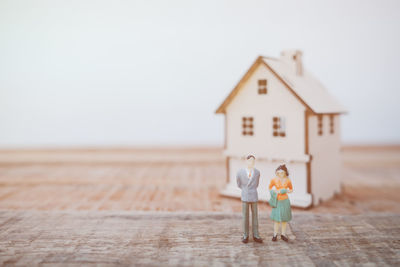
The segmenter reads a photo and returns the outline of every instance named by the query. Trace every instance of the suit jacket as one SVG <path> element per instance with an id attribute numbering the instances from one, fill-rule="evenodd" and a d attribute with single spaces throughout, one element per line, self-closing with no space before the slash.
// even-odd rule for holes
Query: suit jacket
<path id="1" fill-rule="evenodd" d="M 247 172 L 245 168 L 238 170 L 236 177 L 238 187 L 242 190 L 241 195 L 241 200 L 244 202 L 256 202 L 258 201 L 258 197 L 257 188 L 259 184 L 260 174 L 259 170 L 255 168 L 254 169 L 250 178 L 248 178 Z"/>

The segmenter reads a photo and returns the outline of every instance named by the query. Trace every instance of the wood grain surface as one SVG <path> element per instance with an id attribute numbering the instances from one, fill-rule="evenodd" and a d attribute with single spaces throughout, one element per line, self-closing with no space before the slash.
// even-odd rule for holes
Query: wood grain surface
<path id="1" fill-rule="evenodd" d="M 252 242 L 245 245 L 240 242 L 241 230 L 241 200 L 221 197 L 219 193 L 226 181 L 224 160 L 220 148 L 116 149 L 0 150 L 0 266 L 127 266 L 131 265 L 142 266 L 400 266 L 400 148 L 343 148 L 344 169 L 343 176 L 343 193 L 309 210 L 294 209 L 293 218 L 288 227 L 290 243 L 270 241 L 273 229 L 269 208 L 264 202 L 259 207 L 261 236 L 266 240 L 262 245 Z"/>
<path id="2" fill-rule="evenodd" d="M 224 157 L 220 148 L 138 148 L 134 149 L 105 149 L 23 150 L 0 150 L 0 209 L 7 210 L 132 210 L 155 211 L 202 211 L 239 212 L 241 208 L 240 200 L 225 198 L 218 194 L 225 185 L 226 178 Z M 356 148 L 343 148 L 344 169 L 342 178 L 343 193 L 311 210 L 320 213 L 357 214 L 383 211 L 400 213 L 400 158 L 400 147 Z M 260 210 L 270 210 L 267 205 L 261 204 Z"/>
<path id="3" fill-rule="evenodd" d="M 5 266 L 9 265 L 24 266 L 83 266 L 92 265 L 101 266 L 128 265 L 143 266 L 365 266 L 398 266 L 400 262 L 400 216 L 392 214 L 368 215 L 338 215 L 294 213 L 289 232 L 289 244 L 279 238 L 277 242 L 272 242 L 272 225 L 265 212 L 260 215 L 260 233 L 265 242 L 261 244 L 251 241 L 247 245 L 240 242 L 240 231 L 241 215 L 236 213 L 211 213 L 207 212 L 167 213 L 115 211 L 71 211 L 67 212 L 55 211 L 0 211 L 0 264 Z"/>

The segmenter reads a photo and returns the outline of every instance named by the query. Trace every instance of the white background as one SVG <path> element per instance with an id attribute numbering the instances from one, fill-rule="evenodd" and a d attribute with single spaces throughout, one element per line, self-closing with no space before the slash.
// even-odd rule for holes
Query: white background
<path id="1" fill-rule="evenodd" d="M 88 0 L 60 1 L 0 0 L 0 147 L 118 146 L 153 145 L 223 145 L 223 116 L 213 113 L 259 54 L 277 57 L 282 49 L 298 48 L 304 52 L 304 67 L 312 72 L 351 113 L 342 118 L 342 135 L 344 143 L 400 143 L 400 1 L 320 1 L 120 1 Z"/>

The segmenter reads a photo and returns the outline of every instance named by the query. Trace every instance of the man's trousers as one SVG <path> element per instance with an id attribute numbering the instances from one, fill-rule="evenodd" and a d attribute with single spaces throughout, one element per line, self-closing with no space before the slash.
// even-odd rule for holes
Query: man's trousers
<path id="1" fill-rule="evenodd" d="M 249 206 L 251 206 L 252 220 L 252 232 L 254 237 L 259 238 L 258 225 L 258 209 L 257 202 L 242 202 L 242 211 L 243 223 L 242 221 L 243 227 L 243 234 L 244 238 L 250 237 L 249 236 Z"/>

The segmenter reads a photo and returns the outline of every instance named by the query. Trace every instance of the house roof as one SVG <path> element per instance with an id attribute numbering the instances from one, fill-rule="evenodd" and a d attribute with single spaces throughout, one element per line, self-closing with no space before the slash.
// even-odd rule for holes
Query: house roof
<path id="1" fill-rule="evenodd" d="M 297 75 L 294 69 L 287 61 L 280 59 L 260 56 L 250 68 L 247 72 L 215 112 L 218 113 L 225 113 L 225 109 L 237 94 L 242 87 L 243 83 L 249 78 L 254 71 L 260 64 L 264 64 L 304 105 L 316 114 L 328 114 L 347 113 L 346 109 L 341 105 L 337 101 L 319 81 L 303 68 L 303 75 Z"/>

